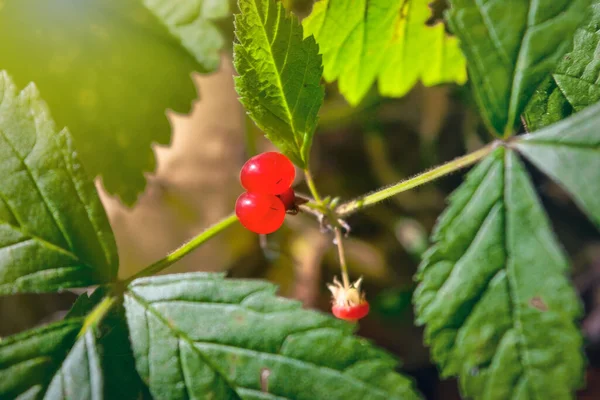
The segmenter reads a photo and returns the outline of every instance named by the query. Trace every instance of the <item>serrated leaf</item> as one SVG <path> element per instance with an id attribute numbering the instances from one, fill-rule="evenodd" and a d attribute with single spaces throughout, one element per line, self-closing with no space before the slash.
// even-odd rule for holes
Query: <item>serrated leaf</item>
<path id="1" fill-rule="evenodd" d="M 140 1 L 106 0 L 79 1 L 75 0 L 19 0 L 2 2 L 0 16 L 0 69 L 7 69 L 20 87 L 34 81 L 49 105 L 58 124 L 69 128 L 87 171 L 93 176 L 101 176 L 104 187 L 109 193 L 118 194 L 124 202 L 132 205 L 145 186 L 144 173 L 154 171 L 156 165 L 151 144 L 169 144 L 171 127 L 165 113 L 167 109 L 187 113 L 197 94 L 190 75 L 194 70 L 202 70 L 199 65 Z"/>
<path id="2" fill-rule="evenodd" d="M 15 398 L 19 396 L 36 399 L 43 398 L 51 385 L 52 387 L 49 394 L 57 394 L 55 389 L 61 384 L 61 378 L 64 372 L 61 368 L 62 361 L 66 359 L 70 348 L 75 341 L 83 323 L 83 319 L 74 319 L 57 323 L 41 328 L 19 334 L 0 341 L 0 398 Z M 80 371 L 87 373 L 100 370 L 97 364 L 97 354 L 95 353 L 90 357 L 91 363 L 85 362 L 80 367 Z M 85 350 L 87 337 L 81 341 L 79 347 L 74 353 L 72 359 L 78 359 L 88 354 Z M 85 393 L 91 395 L 96 388 L 88 387 Z M 72 389 L 70 383 L 67 388 Z"/>
<path id="3" fill-rule="evenodd" d="M 513 151 L 500 147 L 471 171 L 462 186 L 452 195 L 450 205 L 438 222 L 433 235 L 434 244 L 425 255 L 418 273 L 419 284 L 414 299 L 419 324 L 426 324 L 425 337 L 434 360 L 440 365 L 443 376 L 459 376 L 462 394 L 467 398 L 484 399 L 569 399 L 582 382 L 584 361 L 582 353 L 582 337 L 574 321 L 581 315 L 581 307 L 577 296 L 567 277 L 569 265 L 555 237 L 525 169 Z"/>
<path id="4" fill-rule="evenodd" d="M 451 82 L 462 84 L 466 81 L 466 67 L 457 39 L 446 34 L 443 24 L 428 26 L 425 22 L 432 16 L 427 1 L 417 0 L 322 0 L 315 3 L 311 15 L 304 20 L 305 33 L 314 35 L 320 47 L 323 58 L 325 79 L 330 82 L 338 80 L 339 89 L 351 105 L 357 105 L 377 79 L 382 96 L 402 97 L 419 81 L 428 86 Z"/>
<path id="5" fill-rule="evenodd" d="M 5 72 L 0 72 L 0 294 L 20 292 L 35 292 L 54 291 L 69 287 L 82 287 L 111 281 L 116 277 L 118 265 L 117 252 L 113 234 L 93 183 L 85 174 L 66 130 L 58 132 L 45 103 L 41 100 L 35 85 L 30 85 L 19 93 L 12 81 Z"/>
<path id="6" fill-rule="evenodd" d="M 530 131 L 535 131 L 541 128 L 559 121 L 567 117 L 573 113 L 573 109 L 556 85 L 556 83 L 552 77 L 548 77 L 535 91 L 523 114 L 527 130 Z"/>
<path id="7" fill-rule="evenodd" d="M 144 5 L 154 13 L 160 20 L 164 22 L 168 29 L 195 58 L 203 69 L 199 72 L 213 72 L 219 67 L 221 50 L 230 46 L 231 33 L 233 29 L 232 18 L 232 2 L 228 0 L 143 0 Z"/>
<path id="8" fill-rule="evenodd" d="M 535 165 L 569 191 L 577 203 L 600 228 L 600 197 L 597 193 L 600 189 L 600 129 L 600 105 L 596 105 L 585 110 L 580 113 L 536 133 L 523 136 L 513 145 Z"/>
<path id="9" fill-rule="evenodd" d="M 80 399 L 137 399 L 140 391 L 140 383 L 134 372 L 133 359 L 128 344 L 127 330 L 123 320 L 113 316 L 103 325 L 86 325 L 84 318 L 71 318 L 46 326 L 28 331 L 0 340 L 0 399 L 63 399 L 67 400 Z"/>
<path id="10" fill-rule="evenodd" d="M 274 0 L 239 0 L 240 14 L 235 14 L 235 34 L 238 41 L 234 46 L 234 65 L 239 75 L 235 79 L 235 86 L 240 98 L 248 113 L 271 141 L 298 166 L 304 168 L 307 164 L 313 136 L 317 125 L 317 115 L 323 101 L 324 91 L 320 84 L 322 72 L 321 59 L 317 45 L 311 36 L 303 40 L 303 30 L 296 17 L 288 14 L 281 3 Z"/>
<path id="11" fill-rule="evenodd" d="M 489 127 L 497 133 L 507 136 L 512 133 L 525 107 L 535 90 L 554 69 L 560 59 L 571 45 L 574 32 L 586 14 L 589 0 L 518 0 L 498 1 L 450 0 L 451 6 L 448 15 L 453 32 L 458 35 L 468 64 L 469 74 L 482 112 Z"/>
<path id="12" fill-rule="evenodd" d="M 397 363 L 395 359 L 361 339 L 351 335 L 353 326 L 319 313 L 302 309 L 300 303 L 274 296 L 275 286 L 262 281 L 224 279 L 222 274 L 193 273 L 135 280 L 125 295 L 125 305 L 138 371 L 155 398 L 181 399 L 185 398 L 244 399 L 290 399 L 369 400 L 418 399 L 409 379 L 394 372 Z"/>
<path id="13" fill-rule="evenodd" d="M 531 132 L 558 121 L 595 103 L 600 100 L 600 59 L 596 56 L 600 51 L 600 0 L 592 0 L 591 12 L 587 23 L 576 31 L 573 41 L 573 49 L 564 56 L 558 64 L 553 74 L 535 93 L 525 112 L 526 122 Z"/>

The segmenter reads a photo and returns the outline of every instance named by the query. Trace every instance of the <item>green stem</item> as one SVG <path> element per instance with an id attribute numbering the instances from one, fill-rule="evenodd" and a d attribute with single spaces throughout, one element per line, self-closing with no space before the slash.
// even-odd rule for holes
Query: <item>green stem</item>
<path id="1" fill-rule="evenodd" d="M 152 264 L 124 281 L 125 285 L 138 278 L 152 276 L 170 266 L 199 247 L 204 243 L 219 233 L 235 223 L 238 219 L 234 213 L 225 218 L 208 228 L 204 231 L 187 242 L 177 249 L 170 253 L 165 257 Z"/>
<path id="2" fill-rule="evenodd" d="M 336 227 L 334 230 L 335 232 L 336 243 L 337 245 L 340 265 L 341 269 L 343 284 L 345 289 L 350 289 L 350 284 L 348 271 L 346 262 L 344 249 L 343 246 L 342 237 L 340 229 Z"/>
<path id="3" fill-rule="evenodd" d="M 82 336 L 86 333 L 88 329 L 99 324 L 106 315 L 112 306 L 116 301 L 118 297 L 112 296 L 107 296 L 86 316 L 83 324 L 81 329 L 78 334 L 78 338 Z"/>
<path id="4" fill-rule="evenodd" d="M 353 200 L 343 204 L 337 208 L 336 212 L 339 217 L 344 217 L 354 213 L 364 208 L 375 204 L 381 201 L 400 193 L 424 184 L 473 164 L 483 158 L 496 148 L 500 142 L 496 141 L 474 152 L 458 158 L 411 178 L 402 181 Z"/>
<path id="5" fill-rule="evenodd" d="M 307 167 L 304 171 L 306 182 L 311 193 L 311 194 L 318 204 L 321 204 L 322 202 L 315 184 L 309 169 Z"/>

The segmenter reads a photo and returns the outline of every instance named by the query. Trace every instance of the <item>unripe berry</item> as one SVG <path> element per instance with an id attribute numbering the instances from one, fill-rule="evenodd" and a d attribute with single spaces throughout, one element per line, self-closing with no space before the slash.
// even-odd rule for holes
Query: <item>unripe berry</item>
<path id="1" fill-rule="evenodd" d="M 365 299 L 365 295 L 360 288 L 362 278 L 350 285 L 346 286 L 343 285 L 334 277 L 334 283 L 327 285 L 332 294 L 332 312 L 337 318 L 353 322 L 363 318 L 368 314 L 370 309 L 369 304 Z"/>
<path id="2" fill-rule="evenodd" d="M 332 307 L 332 312 L 337 318 L 352 322 L 356 321 L 363 318 L 368 314 L 370 309 L 369 304 L 365 299 L 360 304 L 349 306 L 343 306 L 335 304 Z"/>

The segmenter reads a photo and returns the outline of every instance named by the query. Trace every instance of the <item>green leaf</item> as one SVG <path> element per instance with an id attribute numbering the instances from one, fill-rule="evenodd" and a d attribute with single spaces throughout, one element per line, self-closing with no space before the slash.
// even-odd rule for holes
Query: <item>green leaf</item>
<path id="1" fill-rule="evenodd" d="M 144 5 L 154 13 L 166 25 L 169 30 L 196 59 L 202 68 L 201 72 L 213 72 L 219 67 L 221 50 L 230 46 L 231 40 L 230 36 L 233 29 L 232 18 L 232 5 L 230 0 L 210 0 L 206 1 L 198 0 L 143 0 Z"/>
<path id="2" fill-rule="evenodd" d="M 551 72 L 572 43 L 573 34 L 586 13 L 590 0 L 516 0 L 496 1 L 450 0 L 451 6 L 448 14 L 451 27 L 461 41 L 468 65 L 470 77 L 482 112 L 490 128 L 497 133 L 507 136 L 511 134 L 525 107 L 536 89 Z"/>
<path id="3" fill-rule="evenodd" d="M 296 17 L 288 14 L 280 2 L 272 0 L 239 0 L 240 14 L 235 14 L 235 32 L 238 42 L 234 46 L 234 65 L 239 75 L 235 81 L 235 86 L 240 98 L 248 113 L 271 141 L 298 166 L 304 168 L 307 164 L 313 136 L 317 125 L 317 115 L 323 101 L 324 91 L 320 83 L 322 73 L 321 60 L 317 46 L 312 36 L 303 40 L 303 30 Z"/>
<path id="4" fill-rule="evenodd" d="M 118 266 L 117 251 L 113 235 L 104 210 L 92 182 L 85 174 L 66 130 L 58 132 L 46 106 L 34 85 L 30 85 L 20 93 L 5 72 L 0 72 L 0 294 L 31 291 L 35 292 L 54 291 L 69 287 L 82 287 L 112 281 L 116 276 Z"/>
<path id="5" fill-rule="evenodd" d="M 414 300 L 419 324 L 426 324 L 425 337 L 434 360 L 440 365 L 443 377 L 459 375 L 462 394 L 467 398 L 484 399 L 569 399 L 582 382 L 583 371 L 582 338 L 574 321 L 582 314 L 579 300 L 567 277 L 569 265 L 555 237 L 528 175 L 515 153 L 500 147 L 470 172 L 466 181 L 452 196 L 450 206 L 440 218 L 433 234 L 434 245 L 425 255 L 417 276 L 420 283 L 415 293 Z"/>
<path id="6" fill-rule="evenodd" d="M 134 363 L 128 343 L 126 326 L 122 318 L 112 317 L 101 325 L 92 324 L 85 328 L 84 318 L 71 318 L 0 340 L 0 398 L 5 399 L 87 399 L 137 399 L 141 388 L 139 380 L 135 375 Z"/>
<path id="7" fill-rule="evenodd" d="M 20 394 L 24 398 L 44 398 L 47 391 L 49 395 L 58 395 L 57 390 L 62 386 L 64 374 L 72 373 L 73 361 L 77 360 L 81 361 L 85 357 L 86 361 L 77 366 L 81 374 L 93 374 L 99 372 L 98 355 L 95 350 L 95 345 L 93 335 L 80 340 L 64 370 L 60 367 L 62 363 L 68 356 L 69 350 L 77 339 L 78 333 L 82 327 L 83 319 L 72 319 L 53 324 L 48 326 L 19 334 L 0 341 L 0 398 L 17 398 Z M 92 394 L 97 392 L 97 386 L 92 387 L 86 384 L 85 394 L 92 398 Z M 76 380 L 69 380 L 66 389 L 74 389 L 72 384 Z M 89 355 L 86 349 L 89 338 L 92 351 Z"/>
<path id="8" fill-rule="evenodd" d="M 536 130 L 565 118 L 569 115 L 599 101 L 600 97 L 600 60 L 596 57 L 600 49 L 600 0 L 593 0 L 590 9 L 591 13 L 588 22 L 576 31 L 573 42 L 573 49 L 562 58 L 551 77 L 536 91 L 530 103 L 527 107 L 525 115 L 528 127 L 532 131 Z"/>
<path id="9" fill-rule="evenodd" d="M 224 279 L 222 274 L 192 273 L 142 279 L 133 282 L 125 296 L 125 305 L 138 371 L 155 398 L 182 399 L 186 398 L 219 399 L 241 398 L 246 399 L 286 399 L 371 400 L 418 399 L 409 379 L 394 372 L 397 363 L 395 359 L 361 339 L 351 335 L 351 325 L 313 311 L 303 310 L 298 302 L 273 296 L 276 288 L 268 283 L 259 281 Z"/>
<path id="10" fill-rule="evenodd" d="M 600 132 L 598 128 L 600 124 L 600 105 L 596 105 L 572 117 L 551 126 L 534 134 L 521 136 L 521 140 L 515 142 L 514 146 L 541 170 L 551 177 L 571 193 L 576 202 L 600 228 L 600 197 L 598 193 L 600 189 Z"/>
<path id="11" fill-rule="evenodd" d="M 525 121 L 526 127 L 528 131 L 535 131 L 541 128 L 559 121 L 567 117 L 573 113 L 573 109 L 557 86 L 553 78 L 549 77 L 537 89 L 527 106 L 523 115 Z"/>
<path id="12" fill-rule="evenodd" d="M 357 105 L 377 79 L 382 96 L 402 97 L 420 80 L 426 87 L 449 82 L 463 84 L 466 80 L 465 60 L 459 48 L 457 39 L 446 34 L 443 24 L 428 26 L 425 22 L 432 16 L 427 1 L 419 0 L 322 0 L 315 3 L 311 15 L 304 20 L 305 33 L 314 35 L 320 47 L 323 57 L 325 79 L 330 82 L 338 80 L 339 89 L 351 105 Z"/>
<path id="13" fill-rule="evenodd" d="M 140 1 L 106 0 L 20 0 L 2 2 L 0 16 L 0 68 L 10 72 L 20 87 L 34 81 L 48 103 L 59 126 L 68 126 L 73 134 L 75 145 L 88 172 L 93 176 L 101 176 L 106 191 L 119 195 L 124 202 L 132 204 L 145 186 L 144 173 L 156 169 L 152 143 L 167 144 L 170 140 L 170 124 L 164 112 L 169 108 L 179 112 L 187 112 L 197 95 L 190 74 L 202 68 Z"/>

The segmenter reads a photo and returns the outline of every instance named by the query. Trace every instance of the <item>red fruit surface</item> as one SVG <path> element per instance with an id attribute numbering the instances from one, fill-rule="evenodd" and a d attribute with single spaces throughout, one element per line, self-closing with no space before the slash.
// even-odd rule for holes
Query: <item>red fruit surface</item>
<path id="1" fill-rule="evenodd" d="M 294 188 L 290 188 L 278 196 L 276 196 L 280 198 L 284 205 L 286 210 L 290 210 L 294 208 L 295 206 L 295 193 L 293 189 Z"/>
<path id="2" fill-rule="evenodd" d="M 253 157 L 248 160 L 241 169 L 240 178 L 242 186 L 249 192 L 261 193 L 274 195 L 278 195 L 283 193 L 291 187 L 295 177 L 295 169 L 293 164 L 285 155 L 275 152 L 266 152 Z"/>
<path id="3" fill-rule="evenodd" d="M 268 234 L 274 232 L 283 224 L 285 217 L 285 207 L 280 199 L 274 195 L 263 194 L 259 193 L 250 193 L 246 192 L 238 197 L 235 208 L 236 214 L 243 226 L 252 231 L 259 234 Z"/>
<path id="4" fill-rule="evenodd" d="M 370 309 L 368 301 L 364 301 L 358 305 L 348 306 L 332 305 L 332 312 L 337 318 L 353 322 L 363 318 L 368 314 Z"/>

